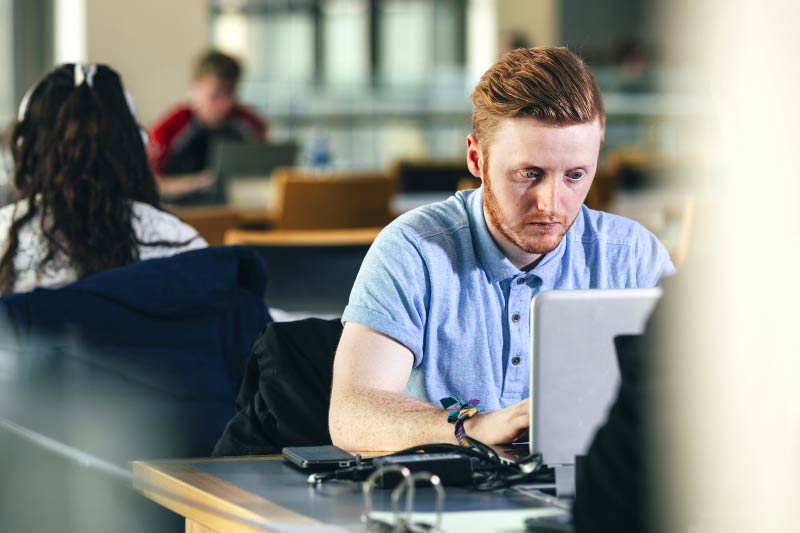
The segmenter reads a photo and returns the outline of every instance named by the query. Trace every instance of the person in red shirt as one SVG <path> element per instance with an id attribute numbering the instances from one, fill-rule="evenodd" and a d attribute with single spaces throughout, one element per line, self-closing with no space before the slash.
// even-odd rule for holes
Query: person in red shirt
<path id="1" fill-rule="evenodd" d="M 148 155 L 151 166 L 158 178 L 162 197 L 178 197 L 208 187 L 214 181 L 208 170 L 212 147 L 217 140 L 265 141 L 267 132 L 267 123 L 253 111 L 238 103 L 236 99 L 236 88 L 241 75 L 241 66 L 235 58 L 216 50 L 209 50 L 200 56 L 194 66 L 190 89 L 190 100 L 173 108 L 149 129 Z"/>

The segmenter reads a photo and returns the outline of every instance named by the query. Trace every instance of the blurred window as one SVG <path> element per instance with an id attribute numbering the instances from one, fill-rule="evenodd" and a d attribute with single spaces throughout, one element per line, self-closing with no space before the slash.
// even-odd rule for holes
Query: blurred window
<path id="1" fill-rule="evenodd" d="M 424 0 L 387 0 L 381 4 L 379 20 L 379 79 L 381 83 L 392 86 L 403 85 L 421 85 L 432 72 L 434 64 L 433 52 L 434 48 L 434 5 Z"/>
<path id="2" fill-rule="evenodd" d="M 246 67 L 246 77 L 257 81 L 289 86 L 312 83 L 314 79 L 314 38 L 313 2 L 289 1 L 277 1 L 244 2 L 219 1 L 213 2 L 211 36 L 213 44 L 242 58 Z"/>
<path id="3" fill-rule="evenodd" d="M 369 83 L 370 75 L 369 12 L 368 3 L 363 0 L 327 0 L 322 3 L 322 62 L 323 84 L 331 86 L 363 86 Z"/>
<path id="4" fill-rule="evenodd" d="M 405 86 L 426 84 L 439 67 L 456 67 L 464 64 L 465 48 L 464 35 L 466 0 L 212 0 L 212 43 L 243 58 L 247 66 L 247 78 L 250 84 L 286 85 L 292 87 L 318 85 L 328 88 L 345 87 L 367 87 L 371 85 Z"/>
<path id="5" fill-rule="evenodd" d="M 14 57 L 13 53 L 14 49 L 13 22 L 13 0 L 0 0 L 0 79 L 4 79 L 4 83 L 0 84 L 0 119 L 4 123 L 15 114 L 15 86 L 14 81 L 15 79 L 13 66 L 14 62 Z"/>
<path id="6" fill-rule="evenodd" d="M 441 0 L 434 2 L 427 0 L 385 0 L 378 3 L 378 26 L 380 30 L 378 37 L 378 79 L 380 83 L 390 86 L 415 85 L 424 85 L 441 67 L 454 67 L 464 62 L 464 2 L 457 0 Z"/>

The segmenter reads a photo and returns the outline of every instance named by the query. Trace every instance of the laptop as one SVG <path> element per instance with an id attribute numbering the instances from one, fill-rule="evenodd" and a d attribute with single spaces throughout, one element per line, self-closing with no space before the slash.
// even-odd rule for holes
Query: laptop
<path id="1" fill-rule="evenodd" d="M 213 203 L 228 203 L 232 202 L 231 191 L 237 181 L 245 181 L 258 184 L 260 188 L 256 193 L 268 191 L 268 178 L 276 168 L 284 166 L 294 166 L 297 160 L 298 152 L 298 146 L 295 142 L 277 143 L 247 142 L 228 140 L 220 140 L 215 143 L 212 149 L 209 168 L 216 181 L 210 188 L 213 196 Z M 259 201 L 258 206 L 267 204 Z"/>
<path id="2" fill-rule="evenodd" d="M 603 424 L 616 396 L 620 380 L 614 338 L 620 335 L 638 335 L 643 333 L 648 319 L 661 295 L 661 288 L 645 289 L 602 289 L 543 291 L 532 299 L 530 310 L 531 352 L 530 379 L 531 402 L 528 445 L 524 451 L 529 454 L 540 453 L 544 464 L 555 470 L 557 491 L 565 496 L 574 493 L 574 466 L 577 458 L 587 453 L 597 429 Z M 505 461 L 517 461 L 520 454 L 518 446 L 516 451 L 507 450 L 500 457 Z"/>

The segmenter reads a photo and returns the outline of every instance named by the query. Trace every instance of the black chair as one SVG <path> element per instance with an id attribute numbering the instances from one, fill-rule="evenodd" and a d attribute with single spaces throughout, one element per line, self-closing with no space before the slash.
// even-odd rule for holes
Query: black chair
<path id="1" fill-rule="evenodd" d="M 236 404 L 236 413 L 228 424 L 214 451 L 214 456 L 261 455 L 279 453 L 284 446 L 306 446 L 332 444 L 328 428 L 328 413 L 332 380 L 333 359 L 342 331 L 340 319 L 326 320 L 312 318 L 293 322 L 271 323 L 263 329 L 253 348 Z"/>
<path id="2" fill-rule="evenodd" d="M 456 192 L 460 179 L 471 176 L 464 160 L 443 161 L 421 160 L 400 160 L 393 165 L 391 173 L 396 176 L 401 192 L 406 193 Z"/>
<path id="3" fill-rule="evenodd" d="M 271 307 L 289 311 L 331 315 L 341 314 L 348 302 L 351 290 L 363 260 L 369 248 L 369 244 L 355 244 L 353 245 L 321 246 L 250 246 L 253 250 L 263 258 L 270 281 L 265 290 L 264 300 Z"/>

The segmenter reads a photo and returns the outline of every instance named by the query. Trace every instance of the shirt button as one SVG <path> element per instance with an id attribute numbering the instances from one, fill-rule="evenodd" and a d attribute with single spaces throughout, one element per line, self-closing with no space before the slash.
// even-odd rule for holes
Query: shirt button
<path id="1" fill-rule="evenodd" d="M 512 316 L 512 320 L 514 323 L 519 322 L 520 318 L 520 314 L 518 313 L 514 313 Z"/>
<path id="2" fill-rule="evenodd" d="M 512 359 L 511 361 L 512 365 L 516 366 L 520 364 L 521 360 L 521 358 L 519 355 L 515 355 Z"/>
<path id="3" fill-rule="evenodd" d="M 517 284 L 520 285 L 524 284 L 526 282 L 526 278 L 522 277 L 517 279 Z"/>

